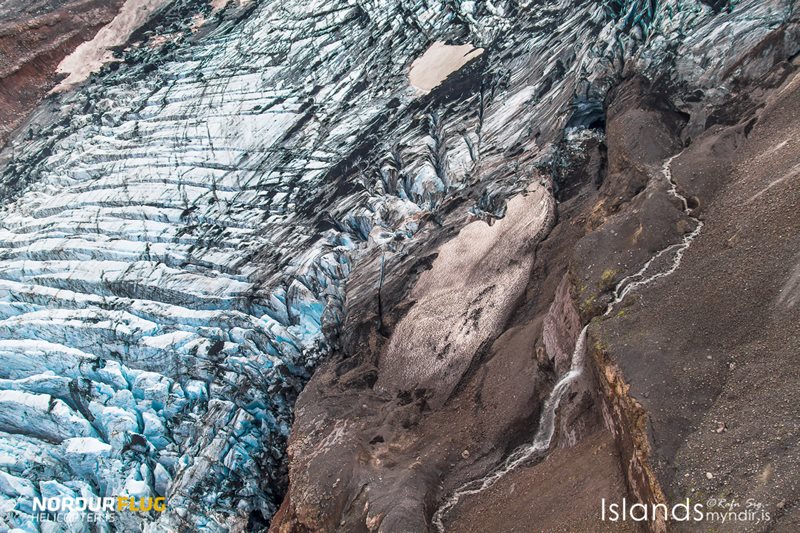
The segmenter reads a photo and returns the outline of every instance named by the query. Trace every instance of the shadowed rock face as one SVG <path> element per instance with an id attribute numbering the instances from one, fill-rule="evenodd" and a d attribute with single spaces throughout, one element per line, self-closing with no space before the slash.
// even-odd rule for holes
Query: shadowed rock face
<path id="1" fill-rule="evenodd" d="M 235 531 L 265 528 L 283 499 L 274 530 L 424 531 L 447 496 L 498 467 L 516 446 L 531 441 L 543 413 L 555 416 L 547 449 L 577 447 L 562 454 L 579 464 L 613 440 L 615 450 L 588 475 L 609 478 L 597 486 L 615 498 L 630 491 L 647 500 L 663 495 L 647 457 L 638 408 L 622 379 L 610 385 L 615 355 L 590 327 L 583 371 L 553 403 L 554 386 L 574 363 L 575 336 L 590 318 L 602 313 L 616 283 L 689 229 L 684 211 L 653 177 L 665 159 L 715 124 L 733 126 L 759 104 L 745 99 L 750 87 L 772 88 L 792 73 L 797 44 L 791 7 L 782 1 L 739 2 L 729 13 L 698 2 L 536 2 L 492 7 L 431 2 L 409 6 L 382 1 L 325 3 L 231 2 L 225 6 L 178 1 L 134 37 L 136 43 L 83 87 L 52 97 L 0 155 L 4 204 L 0 219 L 0 443 L 10 526 L 32 529 L 40 526 L 25 503 L 32 495 L 166 495 L 169 509 L 161 515 L 124 517 L 125 529 Z M 471 45 L 485 50 L 423 96 L 409 84 L 409 66 L 436 42 Z M 795 284 L 790 278 L 781 304 L 791 311 Z M 561 469 L 544 469 L 523 478 L 546 481 Z M 462 504 L 443 520 L 470 520 Z M 783 64 L 784 77 L 772 85 L 760 84 Z M 501 507 L 506 479 L 500 478 L 492 493 Z M 570 488 L 553 483 L 553 500 Z"/>

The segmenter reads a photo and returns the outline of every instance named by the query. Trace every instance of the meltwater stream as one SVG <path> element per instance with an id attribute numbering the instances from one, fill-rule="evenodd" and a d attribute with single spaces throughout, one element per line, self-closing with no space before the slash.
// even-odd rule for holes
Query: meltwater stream
<path id="1" fill-rule="evenodd" d="M 703 222 L 692 215 L 686 197 L 680 194 L 677 189 L 677 184 L 673 178 L 671 168 L 673 160 L 680 156 L 682 152 L 667 159 L 661 168 L 661 173 L 669 185 L 668 193 L 681 203 L 683 212 L 695 223 L 695 228 L 689 233 L 684 236 L 681 242 L 669 246 L 661 250 L 645 263 L 641 269 L 634 274 L 623 279 L 616 286 L 614 292 L 614 298 L 605 311 L 604 316 L 609 314 L 614 306 L 621 301 L 631 292 L 658 279 L 668 276 L 677 270 L 682 260 L 684 253 L 699 234 L 703 226 Z M 674 252 L 674 257 L 668 269 L 648 275 L 652 265 L 661 257 Z"/>
<path id="2" fill-rule="evenodd" d="M 532 443 L 518 448 L 510 454 L 501 467 L 493 471 L 484 478 L 472 481 L 459 488 L 437 511 L 433 517 L 433 523 L 439 532 L 445 532 L 443 517 L 457 504 L 462 497 L 479 493 L 491 487 L 506 474 L 523 464 L 534 460 L 541 459 L 548 453 L 554 433 L 557 410 L 565 392 L 569 387 L 582 373 L 584 369 L 585 343 L 588 324 L 580 333 L 573 354 L 570 368 L 557 382 L 544 404 L 537 431 Z"/>
<path id="3" fill-rule="evenodd" d="M 455 491 L 435 513 L 432 522 L 439 532 L 445 532 L 444 518 L 448 512 L 456 506 L 462 497 L 477 494 L 491 487 L 505 475 L 520 466 L 544 459 L 549 452 L 552 442 L 559 405 L 567 390 L 581 375 L 585 369 L 587 323 L 579 333 L 572 356 L 570 368 L 558 381 L 545 401 L 542 410 L 537 431 L 532 442 L 518 448 L 511 453 L 503 464 L 481 479 L 470 481 Z M 607 306 L 602 316 L 609 316 L 617 304 L 633 291 L 672 274 L 679 267 L 685 252 L 699 234 L 703 226 L 702 221 L 692 215 L 686 197 L 678 192 L 676 183 L 673 178 L 671 168 L 673 160 L 680 156 L 682 152 L 667 159 L 660 170 L 660 175 L 666 180 L 669 194 L 680 201 L 683 213 L 696 223 L 694 230 L 684 236 L 682 240 L 661 250 L 650 259 L 635 273 L 620 280 L 613 291 L 613 298 Z M 671 253 L 674 255 L 668 269 L 653 273 L 649 273 L 651 265 L 659 258 Z"/>

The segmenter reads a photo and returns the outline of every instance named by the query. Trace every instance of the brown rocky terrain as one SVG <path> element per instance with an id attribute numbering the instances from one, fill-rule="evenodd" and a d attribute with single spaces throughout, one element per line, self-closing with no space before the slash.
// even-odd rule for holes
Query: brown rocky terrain
<path id="1" fill-rule="evenodd" d="M 522 467 L 508 474 L 502 482 L 476 496 L 465 498 L 458 512 L 453 514 L 452 520 L 448 525 L 450 530 L 476 533 L 490 531 L 527 532 L 536 531 L 566 533 L 578 531 L 611 532 L 634 532 L 640 530 L 632 523 L 604 524 L 598 520 L 598 502 L 602 497 L 609 501 L 620 501 L 626 494 L 625 483 L 620 474 L 619 459 L 614 441 L 609 431 L 601 430 L 582 440 L 574 447 L 557 449 L 546 461 L 534 466 Z"/>
<path id="2" fill-rule="evenodd" d="M 125 0 L 37 0 L 31 1 L 3 0 L 0 4 L 0 146 L 4 143 L 10 132 L 14 130 L 57 83 L 60 77 L 56 70 L 61 61 L 83 42 L 91 40 L 100 29 L 113 20 Z"/>
<path id="3" fill-rule="evenodd" d="M 800 78 L 787 66 L 780 66 L 775 84 L 784 78 L 784 67 L 792 71 L 781 85 L 771 91 L 756 92 L 759 110 L 744 115 L 735 125 L 711 127 L 675 159 L 672 172 L 680 188 L 697 201 L 696 214 L 707 222 L 672 279 L 649 286 L 629 301 L 620 316 L 597 325 L 591 332 L 599 351 L 618 365 L 634 397 L 647 414 L 652 465 L 668 501 L 726 499 L 745 503 L 748 498 L 766 506 L 775 518 L 774 531 L 793 531 L 800 527 L 798 508 L 800 460 L 797 447 L 800 424 L 797 407 L 800 384 L 796 358 L 800 350 L 800 313 L 797 290 L 800 214 Z M 749 524 L 726 524 L 724 531 L 764 530 Z"/>
<path id="4" fill-rule="evenodd" d="M 490 474 L 517 445 L 532 441 L 546 395 L 568 367 L 580 326 L 590 321 L 586 343 L 588 366 L 559 407 L 553 452 L 513 469 L 476 495 L 465 494 L 442 518 L 445 531 L 636 531 L 636 525 L 600 523 L 600 498 L 650 503 L 703 502 L 712 510 L 719 498 L 762 505 L 771 520 L 760 522 L 686 524 L 656 520 L 645 524 L 651 530 L 796 531 L 800 522 L 797 506 L 800 477 L 797 357 L 800 337 L 799 136 L 800 82 L 797 59 L 786 53 L 780 31 L 752 53 L 746 66 L 728 74 L 735 96 L 721 105 L 704 103 L 702 97 L 679 107 L 667 103 L 673 88 L 632 75 L 607 96 L 605 144 L 589 139 L 560 180 L 556 215 L 544 235 L 531 235 L 519 242 L 500 231 L 491 236 L 498 248 L 478 254 L 481 259 L 496 253 L 529 270 L 525 288 L 503 298 L 466 297 L 460 285 L 491 286 L 491 278 L 509 272 L 505 263 L 487 269 L 464 248 L 454 264 L 451 251 L 462 234 L 433 239 L 389 269 L 395 272 L 375 295 L 380 256 L 364 259 L 348 283 L 348 320 L 341 356 L 323 364 L 299 398 L 290 448 L 290 490 L 272 525 L 272 531 L 427 531 L 436 523 L 436 511 L 460 486 Z M 457 325 L 500 305 L 500 329 L 484 328 L 467 366 L 456 366 L 426 382 L 428 364 L 445 365 L 451 340 L 438 338 L 435 329 L 405 327 L 403 321 L 423 308 L 428 318 Z M 656 275 L 603 313 L 627 283 Z M 450 314 L 448 302 L 461 299 L 462 317 Z M 655 257 L 641 276 L 628 279 Z"/>

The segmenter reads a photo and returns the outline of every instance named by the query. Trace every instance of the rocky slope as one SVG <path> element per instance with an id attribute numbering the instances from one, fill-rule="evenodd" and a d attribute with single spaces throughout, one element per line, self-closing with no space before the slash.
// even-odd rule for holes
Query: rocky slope
<path id="1" fill-rule="evenodd" d="M 137 32 L 117 61 L 76 89 L 58 94 L 31 116 L 0 155 L 4 204 L 0 219 L 0 497 L 6 526 L 34 531 L 47 526 L 31 513 L 30 498 L 40 495 L 166 495 L 169 509 L 101 526 L 153 531 L 194 530 L 356 531 L 499 530 L 533 527 L 595 530 L 598 498 L 670 501 L 688 492 L 762 498 L 775 486 L 785 500 L 770 525 L 792 528 L 796 495 L 796 340 L 796 94 L 797 14 L 793 1 L 559 1 L 520 3 L 268 2 L 176 2 Z M 407 79 L 415 59 L 460 44 L 468 60 L 443 55 L 422 88 Z M 536 501 L 528 515 L 515 513 L 520 501 Z M 761 492 L 749 491 L 754 479 L 763 480 Z"/>
<path id="2" fill-rule="evenodd" d="M 97 31 L 113 20 L 123 1 L 47 0 L 30 1 L 4 0 L 0 4 L 0 146 L 4 143 L 9 133 L 22 122 L 27 115 L 55 85 L 58 77 L 56 70 L 59 63 L 81 43 L 92 38 Z"/>
<path id="3" fill-rule="evenodd" d="M 433 257 L 422 265 L 400 263 L 388 270 L 406 282 L 383 282 L 379 311 L 362 297 L 371 287 L 359 277 L 367 262 L 358 264 L 348 283 L 348 337 L 340 358 L 324 363 L 300 397 L 290 450 L 290 492 L 273 530 L 487 531 L 544 530 L 584 531 L 636 529 L 635 524 L 601 524 L 599 499 L 663 502 L 754 499 L 772 512 L 772 522 L 727 525 L 728 529 L 793 531 L 797 483 L 796 349 L 798 314 L 790 305 L 797 248 L 796 173 L 796 82 L 797 24 L 788 17 L 754 40 L 725 58 L 687 59 L 709 47 L 714 34 L 727 36 L 743 20 L 756 21 L 741 4 L 708 20 L 714 28 L 690 30 L 665 64 L 641 64 L 650 50 L 637 52 L 640 62 L 630 61 L 603 104 L 605 137 L 567 135 L 557 164 L 549 167 L 558 190 L 557 224 L 536 239 L 531 251 L 512 244 L 523 256 L 514 265 L 533 259 L 527 288 L 511 303 L 489 293 L 473 301 L 465 290 L 439 298 L 436 310 L 426 299 L 437 295 L 432 278 L 449 287 L 466 279 L 471 287 L 481 286 L 471 267 L 503 283 L 508 269 L 494 270 L 484 254 L 467 266 L 452 260 L 469 261 L 467 250 L 452 254 L 453 243 L 472 232 L 469 225 L 444 245 L 432 241 L 414 257 Z M 569 367 L 580 325 L 594 317 L 586 339 L 587 375 L 559 389 Z M 549 449 L 613 438 L 612 460 L 598 463 L 590 444 L 575 446 L 568 469 L 558 468 L 562 450 L 540 464 Z M 709 239 L 733 225 L 747 229 L 762 251 L 730 245 L 728 258 Z M 763 187 L 785 186 L 782 202 L 759 211 L 747 200 L 757 193 Z M 508 305 L 501 334 L 480 320 L 484 311 Z M 555 405 L 559 420 L 553 439 L 541 441 L 548 408 Z M 478 348 L 456 343 L 477 326 L 485 337 Z M 648 528 L 706 529 L 710 523 L 692 524 L 650 522 Z M 450 319 L 447 301 L 460 297 L 462 315 Z M 582 479 L 579 488 L 566 489 L 564 475 Z M 495 251 L 503 255 L 510 239 L 498 237 Z M 690 63 L 706 68 L 697 78 L 686 72 Z M 772 166 L 768 170 L 750 162 L 758 154 Z M 728 380 L 720 368 L 737 369 L 741 377 Z M 777 324 L 766 329 L 760 317 L 773 315 Z M 751 170 L 731 175 L 729 170 L 748 162 Z M 418 326 L 410 335 L 403 326 L 410 316 Z M 768 378 L 779 367 L 790 370 L 780 378 Z M 772 370 L 757 368 L 758 361 L 775 365 Z M 747 193 L 732 187 L 748 181 Z M 433 332 L 421 315 L 439 326 Z M 692 169 L 693 187 L 683 169 Z M 741 346 L 753 342 L 760 353 Z M 708 275 L 720 284 L 711 290 Z"/>
<path id="4" fill-rule="evenodd" d="M 623 376 L 630 385 L 629 394 L 646 414 L 650 454 L 645 457 L 668 502 L 690 497 L 694 500 L 734 499 L 743 504 L 749 498 L 764 505 L 772 515 L 772 524 L 726 524 L 726 531 L 793 531 L 800 523 L 796 502 L 800 494 L 796 473 L 800 464 L 797 445 L 800 418 L 796 407 L 799 381 L 796 358 L 800 328 L 796 289 L 800 188 L 797 181 L 800 158 L 798 110 L 800 79 L 795 73 L 795 64 L 777 63 L 767 75 L 741 80 L 741 95 L 747 94 L 745 108 L 727 116 L 724 123 L 712 125 L 672 161 L 672 174 L 679 188 L 691 198 L 691 212 L 705 223 L 670 282 L 653 284 L 638 293 L 616 319 L 599 324 L 593 333 L 600 368 L 615 365 L 615 382 Z M 595 254 L 591 261 L 613 268 L 612 262 Z"/>

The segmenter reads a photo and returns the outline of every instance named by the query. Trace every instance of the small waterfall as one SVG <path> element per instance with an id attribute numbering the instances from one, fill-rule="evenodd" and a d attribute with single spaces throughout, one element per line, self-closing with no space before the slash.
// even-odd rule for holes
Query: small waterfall
<path id="1" fill-rule="evenodd" d="M 556 413 L 564 394 L 583 372 L 585 356 L 585 343 L 588 326 L 587 324 L 580 333 L 574 349 L 570 368 L 559 380 L 555 385 L 544 403 L 537 431 L 531 444 L 522 446 L 513 451 L 502 465 L 481 479 L 472 481 L 459 488 L 435 513 L 432 522 L 439 532 L 444 532 L 443 518 L 459 501 L 464 496 L 480 493 L 493 485 L 506 474 L 524 463 L 544 458 L 549 451 L 555 429 Z"/>
<path id="2" fill-rule="evenodd" d="M 519 447 L 510 454 L 501 466 L 480 479 L 469 482 L 454 492 L 436 512 L 433 517 L 432 523 L 440 533 L 445 531 L 443 518 L 459 502 L 462 497 L 479 493 L 490 487 L 506 474 L 524 463 L 541 460 L 549 453 L 555 428 L 556 414 L 563 396 L 570 386 L 583 372 L 586 352 L 585 345 L 587 332 L 589 325 L 587 323 L 580 332 L 573 352 L 570 369 L 560 378 L 545 401 L 542 411 L 537 431 L 531 444 Z M 620 280 L 615 287 L 612 299 L 602 316 L 609 316 L 617 304 L 633 291 L 675 272 L 680 265 L 683 255 L 700 232 L 703 226 L 703 222 L 692 215 L 686 197 L 677 192 L 677 184 L 673 179 L 671 169 L 672 162 L 680 153 L 667 159 L 661 169 L 661 173 L 669 185 L 667 192 L 681 202 L 683 212 L 696 223 L 695 229 L 684 236 L 681 242 L 666 247 L 649 259 L 639 271 Z M 666 254 L 675 252 L 671 266 L 666 270 L 648 275 L 651 266 L 658 259 Z"/>

